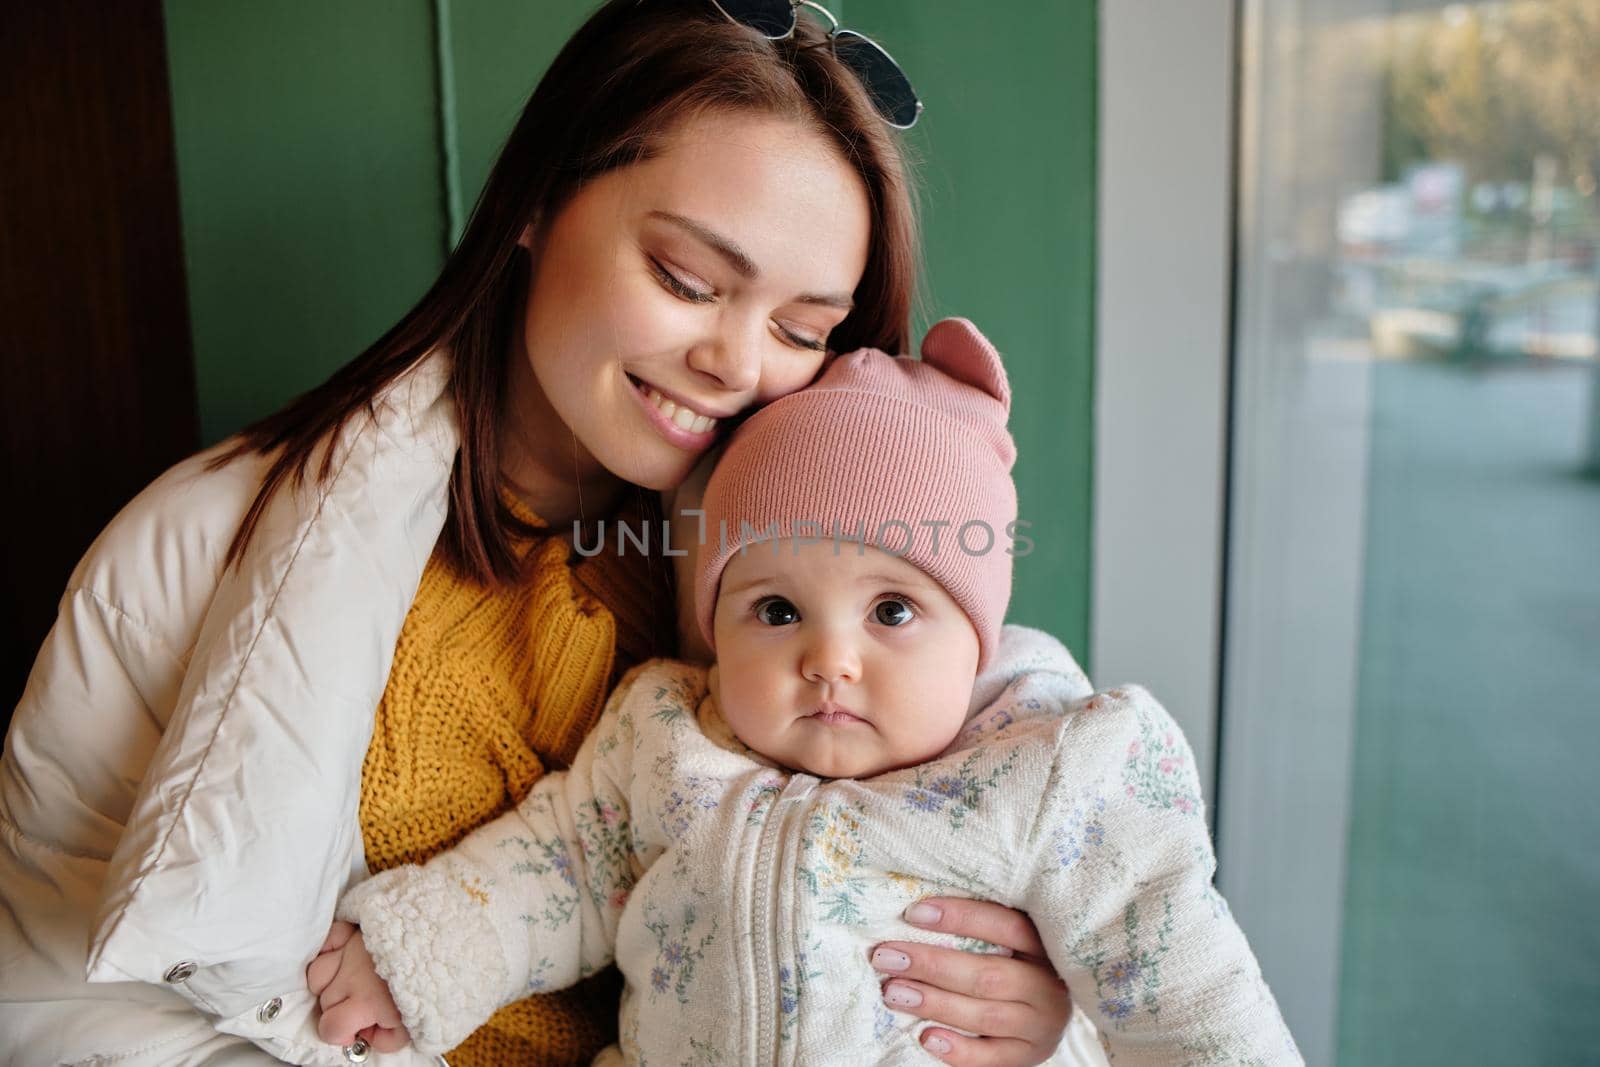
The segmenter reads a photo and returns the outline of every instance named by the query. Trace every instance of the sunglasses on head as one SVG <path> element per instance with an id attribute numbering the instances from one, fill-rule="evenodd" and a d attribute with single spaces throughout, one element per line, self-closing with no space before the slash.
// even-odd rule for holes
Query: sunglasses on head
<path id="1" fill-rule="evenodd" d="M 800 6 L 819 11 L 831 23 L 827 35 L 835 56 L 857 75 L 880 114 L 889 125 L 902 130 L 912 128 L 923 108 L 903 70 L 887 52 L 873 40 L 855 31 L 840 28 L 838 20 L 830 11 L 812 0 L 710 0 L 728 20 L 751 28 L 770 40 L 785 40 L 795 32 Z"/>

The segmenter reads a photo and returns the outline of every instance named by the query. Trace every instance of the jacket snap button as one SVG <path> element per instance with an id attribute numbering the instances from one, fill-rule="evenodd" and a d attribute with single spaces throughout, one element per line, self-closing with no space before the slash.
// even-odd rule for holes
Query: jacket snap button
<path id="1" fill-rule="evenodd" d="M 259 1008 L 257 1014 L 258 1020 L 263 1023 L 271 1023 L 279 1014 L 282 1007 L 282 997 L 274 997 Z"/>
<path id="2" fill-rule="evenodd" d="M 197 970 L 196 964 L 190 961 L 183 961 L 172 966 L 164 975 L 164 981 L 170 984 L 182 983 L 188 980 Z"/>
<path id="3" fill-rule="evenodd" d="M 367 1060 L 369 1052 L 369 1046 L 365 1040 L 359 1038 L 351 1045 L 344 1047 L 343 1051 L 346 1061 L 353 1063 L 361 1063 Z"/>

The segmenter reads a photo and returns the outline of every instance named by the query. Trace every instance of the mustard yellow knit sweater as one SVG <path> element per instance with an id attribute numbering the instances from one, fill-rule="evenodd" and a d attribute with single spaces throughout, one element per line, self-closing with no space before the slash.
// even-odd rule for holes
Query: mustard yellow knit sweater
<path id="1" fill-rule="evenodd" d="M 560 537 L 524 545 L 524 580 L 506 587 L 486 587 L 460 575 L 437 550 L 426 566 L 416 598 L 404 622 L 363 769 L 360 818 L 368 867 L 373 871 L 426 860 L 518 802 L 546 770 L 567 766 L 597 717 L 617 676 L 638 661 L 667 651 L 660 608 L 670 589 L 666 560 L 616 555 L 614 535 L 604 553 L 588 558 L 578 557 Z M 587 1064 L 600 1048 L 615 1039 L 620 976 L 610 968 L 570 990 L 527 998 L 502 1010 L 446 1059 L 454 1067 Z"/>

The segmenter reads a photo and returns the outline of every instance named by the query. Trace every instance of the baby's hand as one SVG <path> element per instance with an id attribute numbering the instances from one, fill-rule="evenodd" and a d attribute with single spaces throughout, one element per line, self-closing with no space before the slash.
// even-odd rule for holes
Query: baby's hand
<path id="1" fill-rule="evenodd" d="M 411 1042 L 387 985 L 377 973 L 357 927 L 347 922 L 335 922 L 317 956 L 308 966 L 306 974 L 309 991 L 318 998 L 321 1012 L 318 1028 L 319 1038 L 331 1044 L 349 1046 L 360 1036 L 373 1050 L 381 1053 L 399 1051 Z"/>

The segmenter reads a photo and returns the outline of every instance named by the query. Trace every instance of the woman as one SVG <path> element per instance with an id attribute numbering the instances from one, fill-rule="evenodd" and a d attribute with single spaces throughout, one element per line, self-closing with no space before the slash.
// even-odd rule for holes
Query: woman
<path id="1" fill-rule="evenodd" d="M 373 870 L 429 856 L 513 803 L 549 765 L 569 760 L 622 668 L 672 647 L 671 576 L 663 560 L 614 552 L 582 560 L 558 531 L 619 511 L 654 513 L 653 491 L 676 488 L 737 414 L 807 385 L 830 349 L 906 349 L 917 236 L 899 149 L 860 83 L 809 22 L 775 42 L 705 0 L 612 0 L 575 34 L 539 85 L 505 147 L 464 237 L 430 293 L 375 346 L 290 407 L 162 476 L 114 520 L 78 567 L 16 713 L 0 769 L 0 1049 L 7 1063 L 339 1063 L 366 1053 L 319 1046 L 303 977 L 343 888 Z M 923 1016 L 987 1036 L 932 1029 L 924 1039 L 950 1063 L 1035 1064 L 1055 1045 L 1069 1007 L 1025 916 L 983 902 L 933 901 L 934 927 L 1011 947 L 1014 960 L 896 943 L 878 954 L 924 992 Z M 604 974 L 583 988 L 513 1004 L 448 1058 L 451 1064 L 582 1063 L 612 1035 L 616 984 Z"/>

